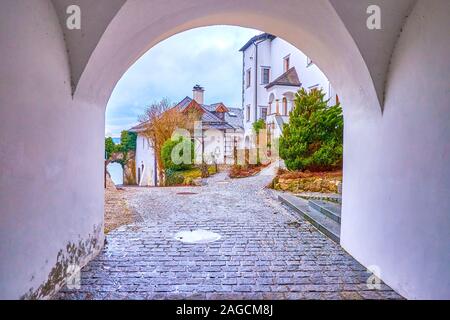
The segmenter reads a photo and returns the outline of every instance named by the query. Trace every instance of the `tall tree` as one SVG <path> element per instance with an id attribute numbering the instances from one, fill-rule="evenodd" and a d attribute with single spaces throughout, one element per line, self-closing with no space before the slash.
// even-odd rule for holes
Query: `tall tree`
<path id="1" fill-rule="evenodd" d="M 135 151 L 136 149 L 137 134 L 133 132 L 126 131 L 122 131 L 121 134 L 121 139 L 120 148 L 122 152 Z"/>
<path id="2" fill-rule="evenodd" d="M 161 156 L 162 148 L 165 142 L 169 140 L 177 129 L 185 129 L 191 131 L 194 125 L 194 121 L 198 119 L 198 115 L 190 113 L 184 113 L 173 105 L 166 97 L 160 101 L 152 103 L 146 110 L 144 115 L 140 117 L 140 121 L 146 125 L 143 133 L 149 140 L 154 150 L 157 161 L 157 165 L 159 170 L 159 182 L 164 183 L 164 163 Z"/>

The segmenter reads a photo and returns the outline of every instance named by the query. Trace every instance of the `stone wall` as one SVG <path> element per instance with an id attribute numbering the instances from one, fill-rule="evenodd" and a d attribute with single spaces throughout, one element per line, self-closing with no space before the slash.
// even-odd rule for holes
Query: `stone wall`
<path id="1" fill-rule="evenodd" d="M 123 179 L 124 185 L 137 185 L 136 176 L 136 165 L 135 158 L 133 157 L 127 161 L 123 167 L 123 175 L 124 173 Z"/>
<path id="2" fill-rule="evenodd" d="M 290 177 L 284 178 L 283 176 L 279 176 L 274 179 L 273 186 L 274 189 L 282 191 L 287 191 L 295 193 L 310 192 L 333 193 L 339 193 L 341 189 L 342 180 L 342 176 L 313 176 L 315 175 L 307 177 L 289 178 Z"/>
<path id="3" fill-rule="evenodd" d="M 133 151 L 129 151 L 128 153 L 118 152 L 112 154 L 110 158 L 107 162 L 107 164 L 112 163 L 120 163 L 123 168 L 123 185 L 137 185 L 136 176 L 136 153 Z"/>

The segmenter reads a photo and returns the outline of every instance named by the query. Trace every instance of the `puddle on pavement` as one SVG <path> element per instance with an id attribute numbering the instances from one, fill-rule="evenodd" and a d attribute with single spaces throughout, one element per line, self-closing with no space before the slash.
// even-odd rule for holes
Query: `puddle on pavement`
<path id="1" fill-rule="evenodd" d="M 221 239 L 221 235 L 218 234 L 210 231 L 204 230 L 194 230 L 192 231 L 183 231 L 179 232 L 175 235 L 175 239 L 178 241 L 188 244 L 202 244 L 209 243 L 217 241 Z"/>

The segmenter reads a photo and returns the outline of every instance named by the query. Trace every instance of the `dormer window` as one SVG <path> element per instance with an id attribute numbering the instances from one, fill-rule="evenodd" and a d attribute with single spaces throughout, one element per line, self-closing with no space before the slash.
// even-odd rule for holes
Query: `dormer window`
<path id="1" fill-rule="evenodd" d="M 290 69 L 290 55 L 289 55 L 284 58 L 283 59 L 283 67 L 284 65 L 283 69 L 285 73 L 286 72 Z"/>

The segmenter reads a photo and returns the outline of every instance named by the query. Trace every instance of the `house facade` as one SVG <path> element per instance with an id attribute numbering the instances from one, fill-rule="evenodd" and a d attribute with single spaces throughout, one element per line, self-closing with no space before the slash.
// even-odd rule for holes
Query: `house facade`
<path id="1" fill-rule="evenodd" d="M 204 160 L 207 164 L 230 164 L 234 163 L 234 150 L 240 145 L 244 136 L 243 113 L 241 108 L 231 108 L 220 102 L 208 105 L 204 103 L 204 94 L 205 90 L 201 86 L 197 85 L 193 88 L 193 94 L 192 98 L 186 97 L 174 106 L 187 115 L 189 111 L 193 109 L 201 115 L 199 123 L 201 126 L 196 127 L 193 139 L 195 150 L 195 162 L 199 164 Z M 130 129 L 129 131 L 137 133 L 136 154 L 136 180 L 139 186 L 154 186 L 158 185 L 158 172 L 157 163 L 154 150 L 151 142 L 144 134 L 146 122 Z"/>
<path id="2" fill-rule="evenodd" d="M 251 38 L 240 50 L 243 54 L 242 106 L 244 113 L 245 147 L 250 148 L 254 146 L 253 123 L 261 118 L 265 120 L 269 134 L 275 139 L 281 136 L 283 125 L 289 121 L 289 113 L 292 109 L 295 95 L 301 87 L 309 90 L 322 88 L 330 105 L 336 104 L 338 98 L 326 76 L 307 56 L 292 45 L 278 37 L 265 33 Z"/>

